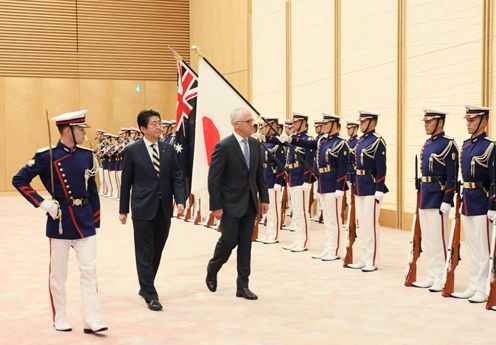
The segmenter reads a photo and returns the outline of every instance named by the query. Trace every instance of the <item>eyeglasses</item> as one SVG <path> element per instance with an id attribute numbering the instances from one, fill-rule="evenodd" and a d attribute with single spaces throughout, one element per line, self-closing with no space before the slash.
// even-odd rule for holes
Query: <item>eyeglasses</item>
<path id="1" fill-rule="evenodd" d="M 235 122 L 241 123 L 245 123 L 252 124 L 254 120 L 252 119 L 248 120 L 243 120 L 237 121 Z"/>

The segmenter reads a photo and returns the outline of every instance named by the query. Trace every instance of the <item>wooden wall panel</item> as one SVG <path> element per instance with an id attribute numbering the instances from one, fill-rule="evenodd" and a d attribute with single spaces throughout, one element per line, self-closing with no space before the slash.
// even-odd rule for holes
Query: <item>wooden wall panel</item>
<path id="1" fill-rule="evenodd" d="M 111 101 L 113 96 L 113 86 L 114 82 L 111 80 L 101 80 L 87 79 L 79 81 L 80 95 L 79 94 L 80 104 L 80 108 L 88 110 L 87 116 L 87 120 L 91 127 L 92 128 L 87 129 L 87 136 L 89 140 L 92 140 L 91 145 L 96 145 L 94 139 L 96 136 L 96 129 L 101 129 L 106 131 L 115 132 L 116 129 L 113 125 L 113 102 Z M 86 145 L 90 146 L 89 143 Z"/>
<path id="2" fill-rule="evenodd" d="M 113 94 L 113 110 L 114 108 L 113 126 L 116 130 L 120 127 L 137 126 L 136 121 L 136 117 L 139 112 L 145 108 L 145 90 L 143 81 L 132 81 L 124 80 L 120 81 L 114 81 Z M 135 89 L 138 84 L 141 89 L 138 93 Z M 123 102 L 124 98 L 127 102 Z"/>
<path id="3" fill-rule="evenodd" d="M 146 93 L 146 102 L 147 108 L 151 108 L 157 111 L 161 114 L 161 119 L 167 119 L 171 120 L 175 119 L 176 114 L 177 92 L 177 81 L 147 81 L 145 85 L 146 87 L 145 91 Z"/>
<path id="4" fill-rule="evenodd" d="M 204 56 L 224 75 L 231 81 L 230 74 L 246 73 L 246 84 L 248 80 L 248 0 L 190 0 L 190 44 L 200 46 L 200 53 Z M 245 84 L 235 85 L 243 96 L 248 96 L 249 85 Z M 192 67 L 198 72 L 198 57 L 192 52 L 191 57 Z M 232 79 L 238 83 L 237 76 Z"/>
<path id="5" fill-rule="evenodd" d="M 6 127 L 5 112 L 4 89 L 4 78 L 0 78 L 0 191 L 5 190 L 6 188 L 6 184 L 11 182 L 7 181 L 6 166 L 5 153 L 6 155 L 5 138 L 6 133 L 7 129 Z"/>

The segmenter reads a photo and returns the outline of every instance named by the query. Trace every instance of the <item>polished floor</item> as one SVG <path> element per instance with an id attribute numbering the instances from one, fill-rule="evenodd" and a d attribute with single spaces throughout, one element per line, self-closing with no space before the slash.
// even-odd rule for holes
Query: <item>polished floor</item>
<path id="1" fill-rule="evenodd" d="M 67 286 L 68 314 L 74 331 L 66 333 L 55 332 L 51 325 L 47 283 L 49 248 L 44 232 L 44 215 L 15 194 L 0 194 L 0 344 L 65 344 L 168 344 L 242 345 L 253 344 L 459 344 L 494 344 L 496 337 L 496 312 L 486 311 L 484 304 L 471 304 L 464 300 L 445 298 L 421 289 L 402 287 L 409 236 L 408 232 L 385 228 L 381 228 L 380 263 L 379 271 L 368 273 L 342 268 L 342 262 L 320 262 L 309 257 L 320 250 L 323 233 L 322 225 L 311 223 L 309 252 L 291 253 L 281 249 L 290 242 L 295 234 L 284 230 L 281 234 L 281 243 L 272 245 L 253 243 L 251 289 L 260 296 L 256 302 L 235 298 L 235 253 L 220 273 L 217 293 L 208 292 L 204 282 L 206 265 L 218 237 L 217 231 L 174 220 L 156 283 L 164 308 L 162 312 L 153 312 L 147 309 L 143 300 L 137 295 L 138 285 L 135 270 L 131 223 L 123 226 L 117 222 L 117 200 L 102 198 L 102 228 L 98 234 L 98 276 L 103 318 L 110 328 L 105 336 L 83 335 L 78 274 L 74 253 L 71 253 Z M 457 290 L 465 289 L 467 282 L 467 268 L 462 244 L 462 259 L 456 277 Z M 420 277 L 425 272 L 420 259 Z"/>

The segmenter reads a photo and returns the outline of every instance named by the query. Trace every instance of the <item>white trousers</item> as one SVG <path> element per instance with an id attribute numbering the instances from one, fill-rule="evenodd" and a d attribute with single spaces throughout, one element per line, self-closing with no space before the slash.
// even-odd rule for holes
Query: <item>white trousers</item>
<path id="1" fill-rule="evenodd" d="M 342 201 L 343 197 L 336 198 L 334 193 L 326 193 L 324 194 L 319 194 L 322 206 L 325 235 L 324 249 L 329 255 L 336 256 L 341 256 L 341 249 L 342 227 L 341 221 Z"/>
<path id="2" fill-rule="evenodd" d="M 448 215 L 440 214 L 439 209 L 419 209 L 419 218 L 421 230 L 421 248 L 426 259 L 428 274 L 428 280 L 438 284 L 442 285 L 442 281 L 447 257 L 448 227 Z"/>
<path id="3" fill-rule="evenodd" d="M 111 197 L 116 197 L 118 194 L 118 188 L 116 180 L 116 172 L 115 170 L 111 171 L 109 169 L 109 175 L 111 187 L 110 193 L 108 195 Z"/>
<path id="4" fill-rule="evenodd" d="M 486 215 L 474 216 L 467 216 L 461 215 L 461 219 L 464 231 L 465 241 L 467 248 L 470 281 L 469 282 L 469 289 L 473 289 L 477 292 L 487 294 L 486 285 L 488 276 L 490 251 L 491 229 L 489 220 Z"/>
<path id="5" fill-rule="evenodd" d="M 120 190 L 121 182 L 122 170 L 118 170 L 115 172 L 116 176 L 116 192 L 114 194 L 115 197 L 119 198 L 120 196 Z"/>
<path id="6" fill-rule="evenodd" d="M 280 185 L 275 185 L 274 188 L 268 189 L 269 195 L 269 208 L 267 214 L 267 223 L 266 227 L 267 231 L 266 235 L 265 240 L 270 241 L 274 241 L 278 240 L 278 236 L 280 227 L 280 202 L 281 198 L 282 190 Z"/>
<path id="7" fill-rule="evenodd" d="M 80 284 L 84 324 L 84 328 L 90 328 L 101 324 L 100 315 L 100 303 L 97 292 L 96 259 L 96 236 L 92 236 L 81 239 L 75 240 L 67 240 L 50 238 L 49 290 L 54 322 L 67 322 L 66 309 L 66 294 L 65 285 L 67 277 L 68 259 L 70 246 L 74 248 L 76 254 L 80 272 Z"/>
<path id="8" fill-rule="evenodd" d="M 104 195 L 109 196 L 111 196 L 113 192 L 113 187 L 114 189 L 111 179 L 111 174 L 112 174 L 108 169 L 104 169 L 104 179 L 105 189 L 106 191 Z"/>
<path id="9" fill-rule="evenodd" d="M 98 171 L 100 186 L 100 191 L 99 193 L 103 195 L 104 194 L 106 193 L 106 187 L 104 177 L 104 171 L 102 167 L 99 167 Z"/>
<path id="10" fill-rule="evenodd" d="M 382 201 L 378 203 L 373 195 L 371 196 L 355 196 L 356 207 L 355 207 L 356 215 L 359 227 L 357 229 L 358 241 L 362 247 L 362 251 L 361 262 L 367 267 L 377 267 L 377 258 L 379 247 L 379 228 L 378 223 L 380 208 Z"/>
<path id="11" fill-rule="evenodd" d="M 293 212 L 291 226 L 295 230 L 296 234 L 296 238 L 294 244 L 300 247 L 306 247 L 308 240 L 308 232 L 309 210 L 308 206 L 310 200 L 309 196 L 311 188 L 311 184 L 305 183 L 299 186 L 289 187 L 289 192 L 291 197 L 292 209 Z"/>

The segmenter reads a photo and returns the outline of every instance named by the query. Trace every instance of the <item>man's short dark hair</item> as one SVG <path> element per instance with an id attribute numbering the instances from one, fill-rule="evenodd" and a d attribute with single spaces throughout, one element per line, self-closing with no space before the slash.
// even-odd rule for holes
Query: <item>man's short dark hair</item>
<path id="1" fill-rule="evenodd" d="M 152 117 L 156 116 L 160 118 L 160 114 L 152 109 L 148 109 L 150 110 L 144 110 L 139 113 L 137 117 L 137 120 L 138 128 L 144 127 L 147 128 L 149 121 L 150 117 Z"/>
<path id="2" fill-rule="evenodd" d="M 61 125 L 57 126 L 59 132 L 62 136 L 62 132 L 63 132 L 65 128 L 66 128 L 71 126 L 66 124 L 65 125 Z"/>

